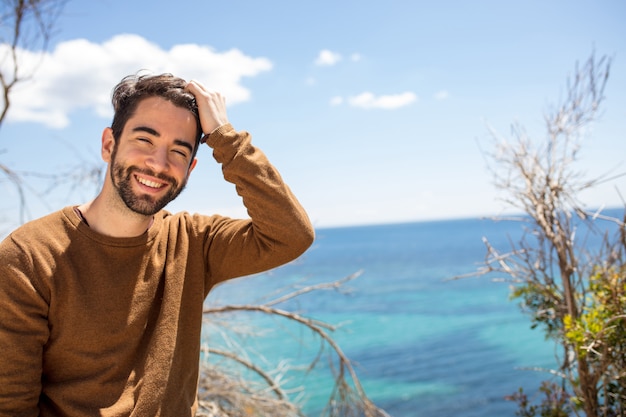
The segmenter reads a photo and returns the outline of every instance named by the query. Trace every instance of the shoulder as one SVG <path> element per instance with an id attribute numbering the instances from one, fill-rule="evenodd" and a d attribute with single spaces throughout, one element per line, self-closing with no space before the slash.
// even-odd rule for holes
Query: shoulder
<path id="1" fill-rule="evenodd" d="M 195 213 L 191 213 L 184 211 L 176 213 L 171 213 L 167 211 L 163 210 L 155 218 L 155 226 L 162 230 L 167 230 L 169 235 L 173 233 L 178 235 L 185 234 L 200 236 L 204 237 L 218 232 L 226 226 L 234 224 L 248 224 L 250 220 L 241 220 L 215 214 L 213 215 L 207 215 Z"/>
<path id="2" fill-rule="evenodd" d="M 73 230 L 76 230 L 80 221 L 72 219 L 70 215 L 74 209 L 70 207 L 52 213 L 40 218 L 28 222 L 19 227 L 9 234 L 0 244 L 0 252 L 3 256 L 9 251 L 19 250 L 23 251 L 27 250 L 32 251 L 42 247 L 58 246 L 69 240 L 69 236 Z"/>
<path id="3" fill-rule="evenodd" d="M 205 215 L 184 211 L 173 213 L 162 209 L 155 217 L 155 226 L 162 222 L 162 226 L 168 228 L 197 228 L 203 225 L 209 225 L 215 222 L 221 216 L 213 215 Z"/>

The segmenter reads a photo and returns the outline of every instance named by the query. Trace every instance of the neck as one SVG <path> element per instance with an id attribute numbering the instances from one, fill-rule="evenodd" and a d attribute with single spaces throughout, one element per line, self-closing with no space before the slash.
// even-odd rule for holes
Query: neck
<path id="1" fill-rule="evenodd" d="M 101 234 L 112 237 L 134 237 L 139 236 L 146 232 L 152 224 L 153 220 L 153 216 L 146 216 L 134 212 L 129 209 L 122 203 L 123 207 L 119 207 L 119 204 L 110 204 L 101 192 L 93 201 L 84 204 L 78 207 L 84 218 L 84 219 L 91 229 Z"/>

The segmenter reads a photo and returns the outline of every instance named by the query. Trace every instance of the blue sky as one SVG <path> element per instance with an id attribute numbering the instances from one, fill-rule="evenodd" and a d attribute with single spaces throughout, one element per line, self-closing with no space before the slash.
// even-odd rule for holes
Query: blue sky
<path id="1" fill-rule="evenodd" d="M 54 38 L 32 81 L 15 92 L 11 114 L 0 132 L 0 160 L 16 170 L 62 172 L 83 162 L 98 164 L 101 130 L 110 123 L 109 91 L 120 78 L 141 69 L 174 73 L 185 78 L 196 78 L 226 95 L 231 123 L 238 129 L 251 131 L 254 143 L 264 150 L 300 199 L 317 227 L 440 219 L 498 214 L 506 208 L 493 186 L 482 152 L 490 147 L 489 126 L 508 136 L 511 123 L 519 120 L 535 138 L 543 137 L 543 113 L 563 96 L 566 77 L 572 73 L 576 61 L 584 61 L 595 47 L 596 54 L 614 57 L 604 110 L 580 153 L 580 168 L 591 176 L 626 170 L 626 1 L 490 1 L 242 1 L 70 0 L 58 24 Z M 231 184 L 225 183 L 208 147 L 199 153 L 200 160 L 186 190 L 168 209 L 242 216 L 246 214 Z M 31 217 L 94 197 L 97 187 L 71 191 L 59 190 L 45 199 L 46 205 L 31 198 Z M 626 180 L 622 178 L 581 196 L 589 206 L 620 205 L 618 190 L 626 197 Z M 14 189 L 3 180 L 5 200 L 0 203 L 0 220 L 11 223 L 16 205 Z M 38 51 L 24 51 L 28 63 Z"/>

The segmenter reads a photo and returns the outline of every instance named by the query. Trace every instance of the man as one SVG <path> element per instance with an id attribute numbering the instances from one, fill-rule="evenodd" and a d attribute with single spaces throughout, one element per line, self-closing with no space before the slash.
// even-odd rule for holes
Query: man
<path id="1" fill-rule="evenodd" d="M 195 415 L 203 302 L 213 285 L 225 280 L 270 269 L 300 256 L 310 245 L 315 234 L 306 214 L 265 155 L 251 144 L 249 133 L 235 131 L 228 121 L 224 98 L 194 81 L 187 82 L 167 74 L 156 76 L 133 76 L 125 78 L 113 91 L 114 118 L 111 127 L 103 130 L 101 154 L 108 167 L 102 190 L 92 202 L 67 208 L 21 226 L 0 244 L 0 416 L 165 416 L 178 417 Z M 181 192 L 196 164 L 195 152 L 205 139 L 222 168 L 225 179 L 235 184 L 251 218 L 236 220 L 217 215 L 209 216 L 169 213 L 161 209 Z"/>

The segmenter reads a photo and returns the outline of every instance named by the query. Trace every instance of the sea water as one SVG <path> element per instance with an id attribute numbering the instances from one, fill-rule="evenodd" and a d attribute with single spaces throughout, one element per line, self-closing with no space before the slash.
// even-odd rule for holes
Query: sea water
<path id="1" fill-rule="evenodd" d="M 547 341 L 539 328 L 531 330 L 529 318 L 521 313 L 517 302 L 509 300 L 510 284 L 493 280 L 498 276 L 451 279 L 477 271 L 485 258 L 486 250 L 482 238 L 487 237 L 492 244 L 504 251 L 521 235 L 521 224 L 516 222 L 495 222 L 489 219 L 466 219 L 374 226 L 319 229 L 313 246 L 297 261 L 267 273 L 230 282 L 217 287 L 208 298 L 207 305 L 250 304 L 263 302 L 295 289 L 338 280 L 359 272 L 358 278 L 345 283 L 337 290 L 321 290 L 310 292 L 275 307 L 338 326 L 335 331 L 328 331 L 351 362 L 368 397 L 394 417 L 446 416 L 465 417 L 498 417 L 515 414 L 517 406 L 504 398 L 522 387 L 530 394 L 536 393 L 541 381 L 554 378 L 548 373 L 537 369 L 555 369 L 557 349 L 553 341 Z M 333 375 L 329 369 L 331 351 L 327 346 L 312 370 L 307 366 L 318 357 L 321 342 L 318 336 L 287 319 L 255 313 L 219 317 L 244 330 L 243 335 L 225 337 L 224 327 L 207 325 L 208 342 L 238 352 L 259 363 L 273 375 L 279 375 L 285 390 L 301 403 L 308 416 L 318 416 L 331 394 Z"/>

